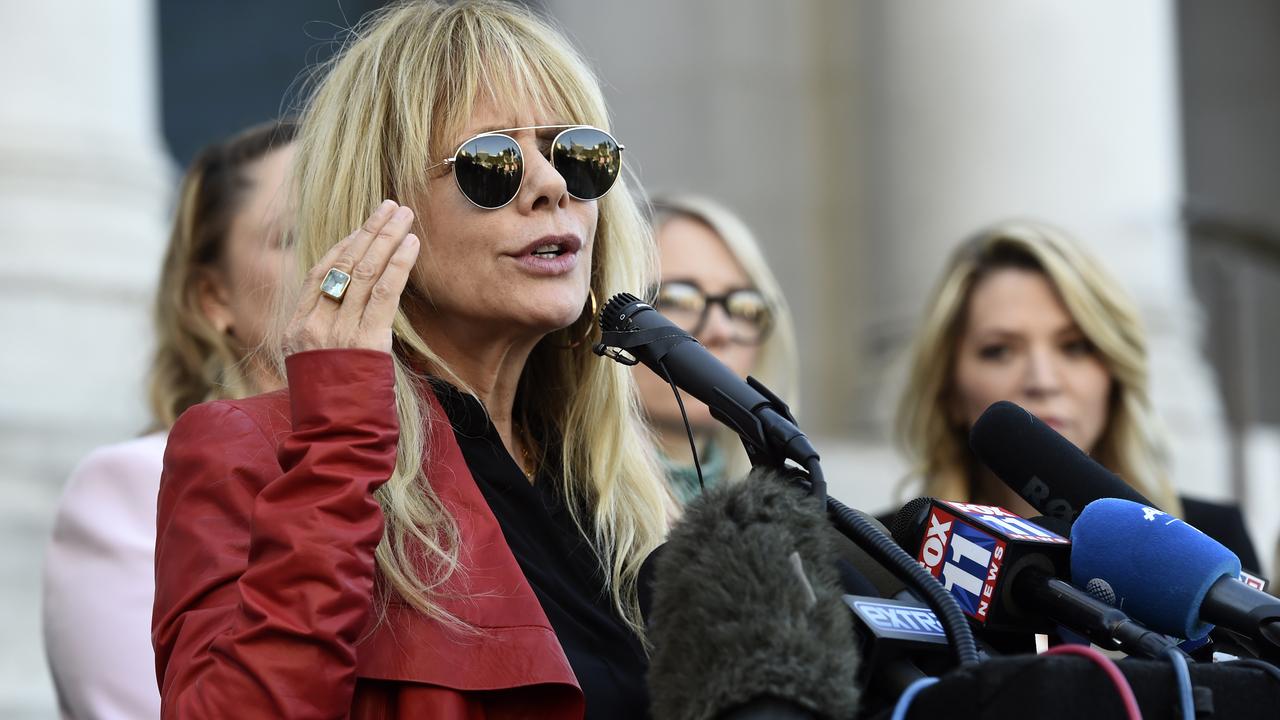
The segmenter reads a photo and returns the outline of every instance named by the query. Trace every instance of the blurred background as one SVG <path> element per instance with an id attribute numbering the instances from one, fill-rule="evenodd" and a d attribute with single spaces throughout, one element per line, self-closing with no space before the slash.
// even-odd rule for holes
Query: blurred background
<path id="1" fill-rule="evenodd" d="M 744 215 L 762 240 L 796 313 L 803 362 L 801 424 L 818 439 L 833 494 L 855 507 L 881 512 L 894 505 L 904 468 L 887 430 L 902 371 L 901 354 L 949 249 L 977 227 L 1012 215 L 1046 219 L 1085 241 L 1138 300 L 1150 330 L 1156 404 L 1175 437 L 1176 482 L 1188 495 L 1240 501 L 1268 568 L 1280 523 L 1280 388 L 1268 374 L 1280 366 L 1280 143 L 1280 6 L 1268 1 L 936 0 L 527 0 L 568 32 L 602 77 L 626 158 L 648 191 L 695 191 L 721 199 Z M 0 368 L 0 718 L 50 718 L 57 712 L 40 642 L 40 567 L 56 501 L 70 469 L 91 447 L 136 436 L 145 424 L 142 376 L 150 351 L 149 306 L 179 169 L 201 145 L 286 111 L 303 69 L 331 55 L 343 31 L 380 2 L 350 0 L 41 2 L 2 0 L 7 42 L 0 44 L 0 248 L 0 323 L 9 328 Z"/>

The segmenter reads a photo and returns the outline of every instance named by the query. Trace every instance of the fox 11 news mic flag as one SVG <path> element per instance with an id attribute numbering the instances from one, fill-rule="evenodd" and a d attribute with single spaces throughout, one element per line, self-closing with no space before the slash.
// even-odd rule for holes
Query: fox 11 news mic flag
<path id="1" fill-rule="evenodd" d="M 907 504 L 894 520 L 894 536 L 905 547 L 915 549 L 919 562 L 945 586 L 972 620 L 987 630 L 1049 633 L 1059 626 L 1079 634 L 1102 647 L 1145 657 L 1159 657 L 1175 645 L 1175 641 L 1140 625 L 1125 613 L 1061 579 L 1071 575 L 1071 540 L 999 507 L 922 498 Z"/>
<path id="2" fill-rule="evenodd" d="M 1070 568 L 1070 540 L 1038 526 L 1003 508 L 969 503 L 955 503 L 928 498 L 920 498 L 907 504 L 895 518 L 892 529 L 894 538 L 956 598 L 965 614 L 986 629 L 1049 632 L 1053 625 L 1037 620 L 1032 614 L 1016 613 L 1017 605 L 1007 598 L 1008 579 L 1032 564 L 1049 576 L 1067 576 Z"/>

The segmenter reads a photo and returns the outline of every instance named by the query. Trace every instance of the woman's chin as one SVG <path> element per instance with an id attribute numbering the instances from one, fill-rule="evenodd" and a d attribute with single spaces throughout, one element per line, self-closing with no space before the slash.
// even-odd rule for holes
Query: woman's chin
<path id="1" fill-rule="evenodd" d="M 540 297 L 534 296 L 522 303 L 524 312 L 523 322 L 543 333 L 548 334 L 571 326 L 579 321 L 585 313 L 589 312 L 584 298 L 580 303 L 575 297 L 558 295 L 551 297 Z"/>
<path id="2" fill-rule="evenodd" d="M 521 319 L 522 323 L 538 334 L 544 336 L 566 329 L 578 322 L 584 312 L 583 308 L 577 308 L 575 312 L 547 312 L 547 308 L 540 308 L 538 312 L 530 314 Z"/>

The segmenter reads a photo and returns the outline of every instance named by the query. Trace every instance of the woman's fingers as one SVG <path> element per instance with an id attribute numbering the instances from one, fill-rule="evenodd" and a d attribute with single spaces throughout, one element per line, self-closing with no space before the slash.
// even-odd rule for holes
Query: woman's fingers
<path id="1" fill-rule="evenodd" d="M 390 353 L 392 336 L 391 329 L 394 318 L 399 306 L 400 298 L 415 267 L 421 243 L 415 234 L 408 234 L 402 240 L 391 255 L 381 276 L 371 288 L 361 323 L 361 333 L 366 342 Z"/>
<path id="2" fill-rule="evenodd" d="M 382 276 L 387 256 L 392 254 L 412 224 L 412 211 L 390 200 L 384 200 L 361 226 L 332 247 L 307 275 L 298 299 L 294 317 L 286 331 L 284 341 L 286 354 L 321 348 L 369 347 L 360 321 L 372 288 Z M 332 268 L 346 273 L 352 277 L 341 303 L 325 296 L 320 291 L 323 280 Z M 378 342 L 377 349 L 390 350 L 388 321 L 386 342 Z M 343 306 L 349 303 L 353 306 L 344 310 Z"/>
<path id="3" fill-rule="evenodd" d="M 410 208 L 401 205 L 390 217 L 367 245 L 365 251 L 349 272 L 351 280 L 338 313 L 338 322 L 350 329 L 360 324 L 373 288 L 382 276 L 390 258 L 411 230 L 414 214 Z"/>
<path id="4" fill-rule="evenodd" d="M 322 298 L 319 291 L 322 283 L 329 270 L 334 268 L 350 274 L 355 262 L 364 254 L 361 248 L 358 255 L 355 248 L 364 236 L 372 237 L 379 231 L 398 206 L 394 201 L 384 200 L 362 225 L 332 247 L 308 273 L 299 296 L 295 318 L 306 315 L 314 310 L 320 300 L 330 301 L 326 298 Z"/>
<path id="5" fill-rule="evenodd" d="M 398 204 L 390 200 L 384 200 L 357 230 L 353 232 L 338 245 L 343 248 L 332 262 L 332 267 L 351 275 L 357 264 L 365 254 L 369 246 L 386 224 L 401 210 Z M 330 268 L 316 268 L 324 273 Z"/>

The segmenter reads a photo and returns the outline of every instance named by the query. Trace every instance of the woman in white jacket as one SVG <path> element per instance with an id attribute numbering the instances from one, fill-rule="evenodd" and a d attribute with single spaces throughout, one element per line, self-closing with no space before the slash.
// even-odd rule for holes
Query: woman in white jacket
<path id="1" fill-rule="evenodd" d="M 159 718 L 160 705 L 150 633 L 154 580 L 153 556 L 156 530 L 156 501 L 167 429 L 190 406 L 210 399 L 249 396 L 280 385 L 269 364 L 257 361 L 253 351 L 264 337 L 289 248 L 286 179 L 291 164 L 294 123 L 273 121 L 203 149 L 184 177 L 154 308 L 158 344 L 148 380 L 153 425 L 147 436 L 95 449 L 76 467 L 64 488 L 45 561 L 43 611 L 46 650 L 63 718 Z"/>

